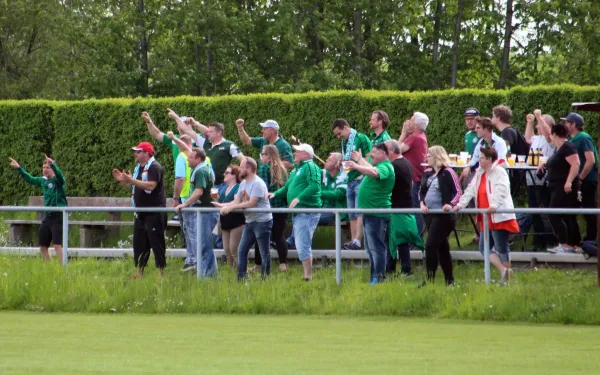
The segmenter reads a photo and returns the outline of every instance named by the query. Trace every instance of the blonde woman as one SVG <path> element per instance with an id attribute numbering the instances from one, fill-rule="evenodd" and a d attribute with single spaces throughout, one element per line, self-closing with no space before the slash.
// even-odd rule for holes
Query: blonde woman
<path id="1" fill-rule="evenodd" d="M 268 188 L 269 192 L 274 192 L 281 188 L 287 182 L 288 176 L 287 171 L 280 157 L 277 147 L 273 145 L 265 145 L 261 152 L 261 166 L 256 174 L 264 180 Z M 274 244 L 278 254 L 280 265 L 280 269 L 283 273 L 287 271 L 286 261 L 287 263 L 288 246 L 284 236 L 284 232 L 288 217 L 288 213 L 273 213 L 273 224 L 271 234 L 271 240 Z M 288 204 L 285 198 L 274 198 L 270 200 L 271 208 L 287 208 Z M 259 269 L 262 261 L 259 251 L 255 251 L 255 267 L 253 270 Z"/>
<path id="2" fill-rule="evenodd" d="M 428 232 L 425 248 L 427 276 L 427 282 L 434 282 L 436 272 L 439 263 L 443 271 L 446 284 L 452 286 L 454 282 L 452 260 L 450 253 L 449 236 L 455 227 L 457 215 L 453 213 L 447 214 L 429 214 L 429 209 L 442 209 L 448 212 L 459 202 L 462 193 L 458 176 L 449 166 L 449 158 L 444 148 L 440 146 L 434 146 L 428 149 L 427 158 L 428 167 L 423 174 L 419 197 L 420 205 Z"/>

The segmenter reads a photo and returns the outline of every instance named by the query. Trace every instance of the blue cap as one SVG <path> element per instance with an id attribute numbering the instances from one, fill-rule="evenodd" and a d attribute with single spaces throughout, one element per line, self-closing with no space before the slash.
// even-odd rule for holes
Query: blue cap
<path id="1" fill-rule="evenodd" d="M 581 127 L 584 123 L 584 120 L 582 116 L 576 113 L 572 113 L 574 112 L 570 113 L 569 113 L 567 117 L 563 118 L 560 119 L 562 120 L 572 122 Z"/>
<path id="2" fill-rule="evenodd" d="M 474 107 L 469 107 L 471 108 L 466 109 L 464 115 L 465 116 L 479 116 L 480 114 L 479 110 L 478 109 Z"/>

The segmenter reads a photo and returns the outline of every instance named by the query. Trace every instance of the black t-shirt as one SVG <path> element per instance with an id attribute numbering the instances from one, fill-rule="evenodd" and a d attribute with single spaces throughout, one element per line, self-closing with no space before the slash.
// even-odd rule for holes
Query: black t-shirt
<path id="1" fill-rule="evenodd" d="M 546 168 L 548 172 L 547 180 L 549 185 L 558 185 L 562 186 L 566 182 L 570 169 L 570 165 L 566 159 L 568 156 L 577 155 L 577 148 L 573 143 L 566 141 L 548 160 L 546 164 Z M 576 187 L 579 186 L 579 179 L 577 176 L 572 184 L 573 190 L 576 190 Z"/>
<path id="2" fill-rule="evenodd" d="M 391 196 L 392 208 L 413 208 L 412 195 L 412 184 L 413 172 L 412 167 L 407 158 L 403 157 L 404 158 L 397 159 L 392 162 L 395 174 L 395 182 Z"/>
<path id="3" fill-rule="evenodd" d="M 507 127 L 500 133 L 501 137 L 506 141 L 507 147 L 510 147 L 511 154 L 522 155 L 528 155 L 530 146 L 526 141 L 523 135 L 518 132 L 515 128 L 511 127 Z"/>
<path id="4" fill-rule="evenodd" d="M 139 167 L 138 175 L 133 177 L 137 180 L 146 181 L 157 181 L 156 187 L 149 193 L 139 188 L 135 187 L 134 197 L 135 207 L 166 207 L 166 198 L 164 188 L 164 174 L 163 167 L 155 160 L 150 166 L 146 172 L 143 167 Z M 144 174 L 146 174 L 146 178 L 142 178 Z"/>

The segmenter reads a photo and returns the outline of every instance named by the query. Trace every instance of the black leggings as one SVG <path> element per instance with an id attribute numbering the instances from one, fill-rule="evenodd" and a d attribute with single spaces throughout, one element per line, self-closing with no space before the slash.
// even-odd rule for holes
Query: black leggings
<path id="1" fill-rule="evenodd" d="M 288 246 L 284 234 L 285 227 L 287 223 L 288 214 L 284 213 L 277 213 L 273 215 L 273 224 L 271 232 L 271 239 L 275 244 L 276 249 L 278 253 L 279 263 L 282 264 L 287 263 Z M 261 265 L 262 261 L 260 253 L 258 249 L 258 245 L 259 244 L 255 243 L 255 265 Z"/>
<path id="2" fill-rule="evenodd" d="M 424 216 L 428 234 L 425 246 L 425 251 L 427 275 L 427 281 L 434 282 L 436 272 L 439 264 L 443 271 L 446 284 L 450 284 L 454 283 L 452 260 L 450 252 L 449 236 L 455 227 L 456 221 L 456 216 L 451 214 L 450 215 L 442 214 L 428 214 Z"/>
<path id="3" fill-rule="evenodd" d="M 565 244 L 573 246 L 579 246 L 581 242 L 581 237 L 577 221 L 576 215 L 557 214 L 549 215 L 550 222 L 560 244 Z M 579 207 L 579 203 L 577 200 L 577 189 L 574 185 L 571 193 L 565 193 L 563 185 L 559 184 L 550 187 L 551 196 L 550 201 L 550 208 L 575 208 Z"/>

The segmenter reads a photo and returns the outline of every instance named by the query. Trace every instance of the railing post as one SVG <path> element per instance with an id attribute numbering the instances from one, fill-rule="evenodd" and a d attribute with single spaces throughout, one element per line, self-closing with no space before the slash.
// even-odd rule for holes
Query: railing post
<path id="1" fill-rule="evenodd" d="M 339 286 L 341 284 L 342 272 L 342 265 L 341 242 L 341 219 L 340 215 L 337 210 L 335 213 L 335 239 L 336 261 L 336 281 Z"/>
<path id="2" fill-rule="evenodd" d="M 201 280 L 201 261 L 200 252 L 201 242 L 202 240 L 200 234 L 201 223 L 200 222 L 201 219 L 199 210 L 196 213 L 196 243 L 195 250 L 196 270 L 197 278 Z M 210 240 L 212 241 L 212 237 Z"/>
<path id="3" fill-rule="evenodd" d="M 64 268 L 66 268 L 68 264 L 69 231 L 68 229 L 69 227 L 69 214 L 67 210 L 66 209 L 62 211 L 63 221 L 62 233 L 63 235 L 62 247 L 63 251 L 62 258 L 62 264 Z"/>
<path id="4" fill-rule="evenodd" d="M 483 225 L 484 237 L 484 265 L 485 282 L 488 286 L 491 282 L 490 259 L 490 242 L 489 238 L 490 234 L 489 231 L 488 214 L 484 212 L 483 217 L 483 221 L 484 227 Z"/>

